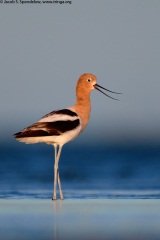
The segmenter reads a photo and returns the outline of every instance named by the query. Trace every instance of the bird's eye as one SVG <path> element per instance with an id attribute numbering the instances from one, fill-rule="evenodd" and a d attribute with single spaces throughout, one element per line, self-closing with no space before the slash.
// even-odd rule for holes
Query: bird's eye
<path id="1" fill-rule="evenodd" d="M 91 79 L 86 80 L 89 82 L 91 82 Z"/>

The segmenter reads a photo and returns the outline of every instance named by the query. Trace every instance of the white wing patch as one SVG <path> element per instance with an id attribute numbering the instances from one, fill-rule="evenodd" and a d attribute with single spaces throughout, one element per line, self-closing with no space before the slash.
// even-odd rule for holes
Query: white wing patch
<path id="1" fill-rule="evenodd" d="M 48 114 L 41 118 L 38 122 L 49 122 L 64 121 L 73 121 L 79 119 L 78 115 L 74 112 L 68 109 L 64 109 L 63 111 L 60 110 L 54 111 Z M 74 114 L 69 114 L 66 112 L 71 112 Z"/>

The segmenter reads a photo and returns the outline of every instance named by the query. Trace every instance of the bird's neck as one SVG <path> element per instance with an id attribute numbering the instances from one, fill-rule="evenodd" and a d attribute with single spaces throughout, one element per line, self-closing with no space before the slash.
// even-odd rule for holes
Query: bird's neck
<path id="1" fill-rule="evenodd" d="M 83 130 L 86 126 L 88 123 L 90 115 L 91 109 L 91 105 L 90 96 L 89 94 L 85 95 L 85 94 L 82 96 L 77 96 L 75 107 L 75 111 L 77 112 L 80 117 L 82 121 L 82 132 Z"/>
<path id="2" fill-rule="evenodd" d="M 73 109 L 80 117 L 82 122 L 81 122 L 82 124 L 82 128 L 81 130 L 82 132 L 88 123 L 90 115 L 91 109 L 91 107 L 90 94 L 86 93 L 84 93 L 82 97 L 82 95 L 77 95 L 76 99 L 76 103 L 73 107 Z"/>

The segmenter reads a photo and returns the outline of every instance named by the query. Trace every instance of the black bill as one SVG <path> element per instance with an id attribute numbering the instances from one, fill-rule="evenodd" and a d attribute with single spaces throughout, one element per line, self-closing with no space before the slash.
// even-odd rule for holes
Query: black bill
<path id="1" fill-rule="evenodd" d="M 102 93 L 108 97 L 112 99 L 120 101 L 119 100 L 119 99 L 114 98 L 105 93 L 101 90 L 99 88 L 103 89 L 111 93 L 120 94 L 122 93 L 120 93 L 111 91 L 97 84 L 96 85 L 95 83 L 94 88 Z"/>

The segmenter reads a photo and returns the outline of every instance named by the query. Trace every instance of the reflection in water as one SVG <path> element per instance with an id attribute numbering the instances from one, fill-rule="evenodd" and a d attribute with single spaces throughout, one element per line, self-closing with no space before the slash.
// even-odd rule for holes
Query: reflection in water
<path id="1" fill-rule="evenodd" d="M 62 207 L 62 204 L 63 200 L 53 200 L 53 204 L 54 210 L 53 208 L 54 220 L 54 236 L 53 240 L 57 240 L 61 239 L 59 237 L 59 226 L 58 222 L 59 220 L 59 214 Z"/>
<path id="2" fill-rule="evenodd" d="M 63 202 L 61 201 L 55 201 L 53 202 L 49 199 L 0 199 L 0 239 L 5 240 L 11 240 L 15 239 L 26 240 L 76 240 L 123 240 L 160 240 L 160 200 L 156 199 L 68 199 Z"/>

